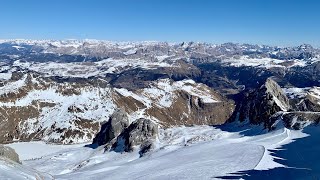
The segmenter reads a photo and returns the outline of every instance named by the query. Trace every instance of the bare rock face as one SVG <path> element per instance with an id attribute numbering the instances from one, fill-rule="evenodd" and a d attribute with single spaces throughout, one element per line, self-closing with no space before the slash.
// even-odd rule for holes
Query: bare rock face
<path id="1" fill-rule="evenodd" d="M 305 98 L 303 102 L 300 104 L 297 104 L 298 107 L 300 105 L 301 109 L 301 110 L 306 111 L 320 112 L 320 108 L 319 99 L 309 94 L 305 97 Z"/>
<path id="2" fill-rule="evenodd" d="M 117 141 L 114 145 L 114 150 L 119 152 L 124 151 L 128 152 L 133 150 L 134 145 L 135 146 L 144 144 L 142 151 L 145 152 L 153 146 L 150 143 L 150 141 L 154 140 L 157 138 L 158 132 L 158 126 L 150 120 L 142 118 L 140 118 L 134 122 L 127 128 L 118 136 Z"/>
<path id="3" fill-rule="evenodd" d="M 176 100 L 174 101 L 172 106 L 165 108 L 159 108 L 155 106 L 147 110 L 147 113 L 151 116 L 155 117 L 161 121 L 160 123 L 165 127 L 170 127 L 178 125 L 188 125 L 186 126 L 195 125 L 220 125 L 225 123 L 231 116 L 234 110 L 234 103 L 230 100 L 224 99 L 218 96 L 219 98 L 219 102 L 209 103 L 204 102 L 201 98 L 191 95 L 184 91 L 178 91 L 176 94 Z"/>
<path id="4" fill-rule="evenodd" d="M 9 147 L 8 147 L 1 145 L 0 146 L 0 158 L 5 158 L 11 160 L 15 162 L 20 163 L 19 156 L 15 151 L 15 150 Z"/>
<path id="5" fill-rule="evenodd" d="M 108 143 L 119 135 L 125 128 L 129 126 L 129 121 L 127 113 L 120 109 L 117 109 L 111 116 L 109 119 L 109 121 L 102 125 L 100 132 L 97 135 L 94 139 L 93 142 L 93 144 L 103 145 L 107 143 Z"/>
<path id="6" fill-rule="evenodd" d="M 240 121 L 249 120 L 253 124 L 264 124 L 265 128 L 271 129 L 273 122 L 271 118 L 275 113 L 283 111 L 283 112 L 288 111 L 290 107 L 288 99 L 286 95 L 280 87 L 275 81 L 270 78 L 268 78 L 264 84 L 260 88 L 248 93 L 244 100 L 240 105 L 238 113 L 238 117 Z"/>
<path id="7" fill-rule="evenodd" d="M 303 129 L 305 127 L 311 124 L 319 124 L 320 120 L 320 112 L 316 112 L 304 111 L 306 112 L 300 111 L 295 111 L 291 112 L 288 112 L 280 113 L 275 116 L 272 117 L 273 121 L 280 120 L 281 120 L 286 128 L 297 130 Z"/>
<path id="8" fill-rule="evenodd" d="M 139 153 L 140 155 L 140 157 L 142 157 L 148 154 L 150 154 L 155 147 L 155 145 L 152 140 L 148 140 L 146 141 L 142 144 L 141 144 Z"/>
<path id="9" fill-rule="evenodd" d="M 315 87 L 311 88 L 299 88 L 297 93 L 288 91 L 288 94 L 290 98 L 290 103 L 294 111 L 305 111 L 316 112 L 320 112 L 320 99 L 319 92 L 320 88 L 318 87 Z"/>

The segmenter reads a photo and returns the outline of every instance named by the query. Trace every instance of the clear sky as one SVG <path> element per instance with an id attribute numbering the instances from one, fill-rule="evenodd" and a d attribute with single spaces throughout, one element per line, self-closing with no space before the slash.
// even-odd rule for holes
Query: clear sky
<path id="1" fill-rule="evenodd" d="M 17 38 L 30 39 L 99 39 L 121 41 L 137 41 L 150 40 L 174 42 L 181 41 L 194 41 L 218 43 L 233 42 L 278 45 L 295 45 L 307 43 L 320 47 L 320 0 L 315 0 L 0 0 L 0 39 L 7 39 Z"/>

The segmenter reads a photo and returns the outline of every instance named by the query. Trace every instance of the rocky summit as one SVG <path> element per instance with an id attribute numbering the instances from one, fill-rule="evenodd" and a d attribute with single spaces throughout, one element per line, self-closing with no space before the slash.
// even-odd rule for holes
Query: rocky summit
<path id="1" fill-rule="evenodd" d="M 287 112 L 290 108 L 289 104 L 289 100 L 284 92 L 276 82 L 272 79 L 268 78 L 264 84 L 260 87 L 250 92 L 246 92 L 244 100 L 239 104 L 239 110 L 237 113 L 237 117 L 241 121 L 247 120 L 253 124 L 263 124 L 266 128 L 270 129 L 274 122 L 270 122 L 271 117 L 278 112 Z"/>

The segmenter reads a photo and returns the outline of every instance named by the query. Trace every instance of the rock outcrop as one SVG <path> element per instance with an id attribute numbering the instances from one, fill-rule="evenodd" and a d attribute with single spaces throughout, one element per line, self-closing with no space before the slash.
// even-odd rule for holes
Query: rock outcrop
<path id="1" fill-rule="evenodd" d="M 273 117 L 274 120 L 282 120 L 283 123 L 285 127 L 296 130 L 302 129 L 307 126 L 311 124 L 318 124 L 320 121 L 320 112 L 310 112 L 296 111 L 294 112 L 288 112 L 282 113 L 277 116 Z"/>
<path id="2" fill-rule="evenodd" d="M 143 145 L 141 151 L 142 152 L 144 153 L 148 151 L 148 149 L 152 148 L 152 142 L 149 142 L 155 140 L 156 140 L 158 133 L 158 127 L 155 123 L 148 119 L 140 118 L 134 122 L 127 128 L 118 136 L 117 141 L 113 146 L 115 151 L 120 151 L 118 152 L 124 151 L 129 152 L 133 150 L 134 146 Z"/>
<path id="3" fill-rule="evenodd" d="M 291 92 L 289 87 L 287 93 L 290 98 L 290 103 L 294 111 L 305 111 L 316 112 L 320 112 L 320 88 L 318 87 L 315 87 L 311 88 L 291 88 L 294 89 L 298 92 L 292 92 L 292 89 Z"/>
<path id="4" fill-rule="evenodd" d="M 109 121 L 102 125 L 100 132 L 97 135 L 94 139 L 93 142 L 93 144 L 102 145 L 109 143 L 115 138 L 119 136 L 123 130 L 129 126 L 129 121 L 127 113 L 120 109 L 117 109 L 111 116 L 109 119 Z"/>
<path id="5" fill-rule="evenodd" d="M 249 120 L 250 123 L 255 124 L 263 124 L 266 128 L 271 129 L 272 124 L 275 123 L 270 119 L 275 113 L 283 111 L 287 111 L 290 109 L 289 100 L 286 95 L 280 87 L 275 81 L 270 78 L 268 78 L 264 84 L 259 88 L 253 91 L 248 93 L 242 102 L 239 106 L 237 118 L 239 118 L 240 121 Z"/>
<path id="6" fill-rule="evenodd" d="M 15 151 L 15 150 L 11 148 L 6 146 L 0 145 L 0 158 L 3 158 L 8 159 L 15 162 L 20 163 L 19 156 Z"/>
<path id="7" fill-rule="evenodd" d="M 118 109 L 113 114 L 110 118 L 108 122 L 104 124 L 101 128 L 101 130 L 94 139 L 92 144 L 100 146 L 104 145 L 106 150 L 113 150 L 117 152 L 129 152 L 133 150 L 135 146 L 140 146 L 140 157 L 150 152 L 154 147 L 154 142 L 158 136 L 158 125 L 150 120 L 142 118 L 136 120 L 129 125 L 128 115 L 122 110 Z"/>

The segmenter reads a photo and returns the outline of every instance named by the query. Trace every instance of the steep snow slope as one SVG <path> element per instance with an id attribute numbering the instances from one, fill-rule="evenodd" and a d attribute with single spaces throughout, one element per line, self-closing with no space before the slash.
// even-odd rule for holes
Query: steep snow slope
<path id="1" fill-rule="evenodd" d="M 37 152 L 32 153 L 36 159 L 23 161 L 24 165 L 52 174 L 57 179 L 72 179 L 76 177 L 83 179 L 159 179 L 165 178 L 174 179 L 206 179 L 215 178 L 219 176 L 226 176 L 230 173 L 252 169 L 261 170 L 287 166 L 275 162 L 269 150 L 280 148 L 283 145 L 292 142 L 294 138 L 299 138 L 307 136 L 299 131 L 292 131 L 287 129 L 281 128 L 270 133 L 262 134 L 261 128 L 256 128 L 245 130 L 240 132 L 231 132 L 223 131 L 217 128 L 206 126 L 197 126 L 193 127 L 178 127 L 160 131 L 160 137 L 158 141 L 156 150 L 152 153 L 139 159 L 138 151 L 128 153 L 104 152 L 102 148 L 93 149 L 86 147 L 69 147 L 52 154 L 49 149 L 47 155 L 37 155 Z M 19 152 L 23 151 L 23 146 L 9 145 Z M 53 146 L 48 145 L 48 149 Z"/>

